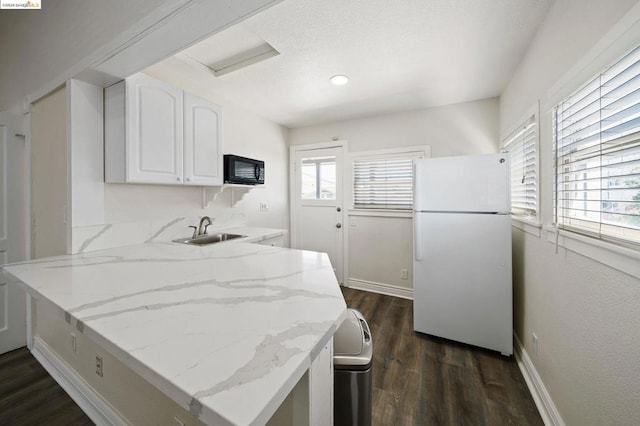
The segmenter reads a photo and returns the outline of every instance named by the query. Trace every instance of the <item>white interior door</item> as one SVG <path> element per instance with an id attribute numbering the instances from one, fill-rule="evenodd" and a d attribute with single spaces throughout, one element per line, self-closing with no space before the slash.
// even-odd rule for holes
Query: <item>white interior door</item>
<path id="1" fill-rule="evenodd" d="M 26 259 L 26 195 L 25 174 L 26 158 L 24 138 L 18 135 L 22 133 L 21 118 L 0 112 L 0 264 L 19 261 Z M 7 283 L 0 274 L 0 354 L 26 345 L 26 300 L 24 291 L 16 285 Z"/>
<path id="2" fill-rule="evenodd" d="M 292 216 L 293 220 L 292 229 L 292 248 L 323 252 L 328 254 L 339 282 L 343 284 L 343 216 L 344 218 L 342 191 L 342 147 L 301 150 L 293 151 L 293 170 L 292 203 L 293 209 Z"/>

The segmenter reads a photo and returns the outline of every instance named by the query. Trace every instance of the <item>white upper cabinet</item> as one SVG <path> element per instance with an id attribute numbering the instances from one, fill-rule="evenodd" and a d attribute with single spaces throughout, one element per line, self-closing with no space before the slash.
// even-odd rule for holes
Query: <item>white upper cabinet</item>
<path id="1" fill-rule="evenodd" d="M 221 144 L 221 108 L 206 100 L 185 92 L 184 97 L 184 122 L 185 128 L 184 137 L 184 176 L 186 184 L 201 185 L 222 185 L 223 179 Z"/>
<path id="2" fill-rule="evenodd" d="M 213 103 L 184 92 L 177 88 L 143 74 L 137 74 L 105 90 L 105 181 L 115 183 L 144 183 L 212 186 L 222 184 L 222 161 L 220 125 L 221 121 L 221 108 Z"/>
<path id="3" fill-rule="evenodd" d="M 183 117 L 183 94 L 181 90 L 142 74 L 138 74 L 126 80 L 126 128 L 128 143 L 128 153 L 126 157 L 127 171 L 127 181 L 142 183 L 173 183 L 182 181 L 183 171 L 183 140 L 184 136 Z"/>

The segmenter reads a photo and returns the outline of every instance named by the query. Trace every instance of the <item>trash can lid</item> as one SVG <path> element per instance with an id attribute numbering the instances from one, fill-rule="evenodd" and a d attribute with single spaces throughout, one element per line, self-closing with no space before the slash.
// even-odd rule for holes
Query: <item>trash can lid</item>
<path id="1" fill-rule="evenodd" d="M 354 309 L 348 309 L 349 313 L 334 335 L 334 365 L 339 366 L 365 366 L 371 363 L 372 357 L 372 342 L 370 330 L 366 321 L 360 312 Z"/>

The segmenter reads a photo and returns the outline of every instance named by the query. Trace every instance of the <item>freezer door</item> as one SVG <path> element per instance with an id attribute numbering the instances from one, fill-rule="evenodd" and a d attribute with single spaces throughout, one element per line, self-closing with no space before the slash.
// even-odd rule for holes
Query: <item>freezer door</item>
<path id="1" fill-rule="evenodd" d="M 510 170 L 508 153 L 452 157 L 444 157 L 416 160 L 415 165 L 414 198 L 414 210 L 419 211 L 489 212 L 495 212 L 506 213 L 510 211 Z"/>
<path id="2" fill-rule="evenodd" d="M 498 351 L 504 354 L 512 354 L 512 284 L 511 261 L 511 225 L 509 215 L 477 214 L 417 213 L 415 217 L 416 225 L 416 255 L 414 259 L 414 330 L 421 332 Z"/>

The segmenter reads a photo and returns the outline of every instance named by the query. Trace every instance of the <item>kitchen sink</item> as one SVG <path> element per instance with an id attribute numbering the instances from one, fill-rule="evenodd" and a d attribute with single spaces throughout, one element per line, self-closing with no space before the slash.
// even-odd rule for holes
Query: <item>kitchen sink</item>
<path id="1" fill-rule="evenodd" d="M 236 234 L 220 233 L 215 234 L 210 234 L 199 236 L 195 238 L 181 238 L 173 240 L 175 242 L 184 244 L 197 245 L 206 245 L 232 240 L 234 239 L 246 237 L 245 235 Z"/>

